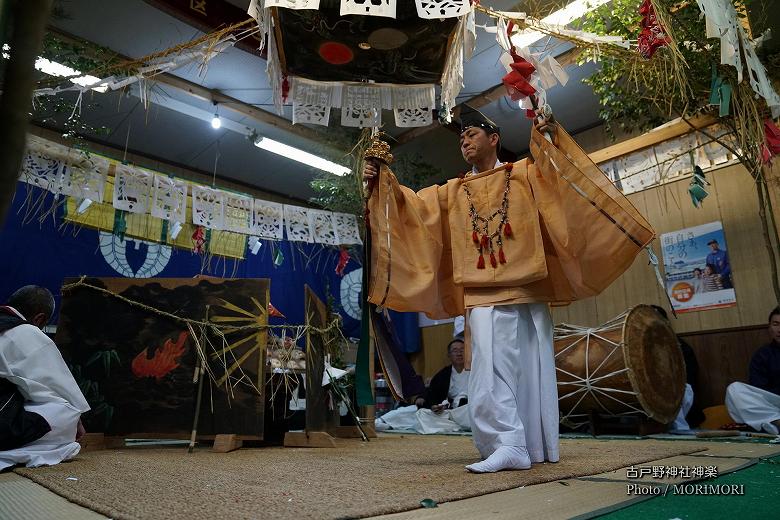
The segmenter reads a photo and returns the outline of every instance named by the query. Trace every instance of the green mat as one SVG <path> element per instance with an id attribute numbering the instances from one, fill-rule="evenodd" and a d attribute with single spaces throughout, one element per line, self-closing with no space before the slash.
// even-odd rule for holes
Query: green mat
<path id="1" fill-rule="evenodd" d="M 759 463 L 742 470 L 713 479 L 692 484 L 743 485 L 744 495 L 737 496 L 721 495 L 688 495 L 674 494 L 674 489 L 670 487 L 666 496 L 659 496 L 599 517 L 606 520 L 669 519 L 691 520 L 704 519 L 751 519 L 776 518 L 780 517 L 780 456 L 769 459 L 761 459 Z"/>

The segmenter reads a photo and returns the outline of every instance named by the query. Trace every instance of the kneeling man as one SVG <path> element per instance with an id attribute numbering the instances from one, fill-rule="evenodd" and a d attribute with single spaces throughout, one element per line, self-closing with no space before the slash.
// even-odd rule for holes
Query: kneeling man
<path id="1" fill-rule="evenodd" d="M 470 431 L 467 395 L 470 371 L 465 370 L 464 343 L 462 338 L 457 337 L 448 344 L 447 350 L 451 364 L 440 370 L 432 379 L 424 395 L 416 400 L 415 405 L 400 408 L 389 412 L 376 420 L 377 430 L 394 429 L 412 430 L 425 434 L 443 433 L 461 431 Z"/>
<path id="2" fill-rule="evenodd" d="M 35 286 L 26 286 L 13 293 L 6 306 L 0 307 L 0 470 L 18 464 L 25 464 L 29 467 L 57 464 L 78 454 L 80 446 L 76 441 L 85 433 L 79 417 L 90 408 L 55 344 L 42 330 L 51 317 L 54 309 L 54 298 L 47 289 Z"/>

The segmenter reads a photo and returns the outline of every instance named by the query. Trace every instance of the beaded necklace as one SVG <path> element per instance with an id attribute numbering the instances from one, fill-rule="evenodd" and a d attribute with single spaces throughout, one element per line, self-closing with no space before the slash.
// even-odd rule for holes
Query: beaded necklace
<path id="1" fill-rule="evenodd" d="M 505 186 L 501 204 L 497 210 L 487 217 L 480 215 L 473 202 L 471 194 L 466 182 L 462 184 L 469 206 L 469 215 L 472 227 L 472 239 L 479 254 L 477 265 L 477 269 L 485 269 L 484 253 L 488 253 L 492 268 L 497 268 L 498 263 L 505 264 L 506 258 L 503 249 L 503 238 L 508 238 L 512 236 L 512 229 L 508 219 L 508 212 L 511 170 L 514 164 L 508 162 L 504 167 L 506 172 L 505 177 Z M 489 226 L 498 216 L 498 223 L 495 229 L 490 233 Z M 494 240 L 498 249 L 498 260 L 495 255 Z"/>

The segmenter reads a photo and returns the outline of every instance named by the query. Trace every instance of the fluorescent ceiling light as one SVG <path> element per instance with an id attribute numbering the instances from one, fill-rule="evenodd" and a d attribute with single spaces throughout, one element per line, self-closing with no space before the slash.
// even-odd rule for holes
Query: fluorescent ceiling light
<path id="1" fill-rule="evenodd" d="M 61 77 L 75 76 L 81 74 L 79 71 L 58 63 L 40 57 L 36 60 L 35 67 L 36 69 L 49 75 Z M 99 83 L 101 79 L 90 75 L 86 75 L 72 79 L 71 80 L 72 83 L 83 86 L 87 86 Z M 108 86 L 104 85 L 91 89 L 100 92 L 106 92 Z"/>
<path id="2" fill-rule="evenodd" d="M 35 68 L 40 71 L 46 74 L 59 77 L 64 77 L 77 76 L 82 73 L 76 70 L 56 62 L 48 60 L 39 56 L 35 63 Z M 102 80 L 94 76 L 86 75 L 72 79 L 71 80 L 72 83 L 83 86 L 87 86 L 98 83 Z M 2 44 L 2 59 L 10 59 L 10 46 L 7 44 Z M 102 85 L 91 89 L 102 93 L 107 91 L 108 86 Z"/>
<path id="3" fill-rule="evenodd" d="M 348 174 L 351 170 L 344 166 L 340 165 L 299 149 L 265 137 L 261 137 L 253 142 L 257 147 L 288 158 L 316 168 L 325 171 L 341 176 Z"/>
<path id="4" fill-rule="evenodd" d="M 610 0 L 575 0 L 570 3 L 540 20 L 543 24 L 548 25 L 565 26 L 580 18 L 585 14 L 607 3 Z M 524 48 L 529 46 L 546 36 L 545 34 L 537 31 L 527 30 L 512 36 L 511 40 L 513 44 L 520 48 Z"/>

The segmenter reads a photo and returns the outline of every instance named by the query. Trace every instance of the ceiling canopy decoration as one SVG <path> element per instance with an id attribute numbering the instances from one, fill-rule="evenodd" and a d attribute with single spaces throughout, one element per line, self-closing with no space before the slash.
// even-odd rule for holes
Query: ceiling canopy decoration
<path id="1" fill-rule="evenodd" d="M 291 102 L 295 121 L 328 126 L 330 108 L 341 108 L 341 125 L 356 127 L 381 126 L 383 110 L 394 110 L 396 125 L 405 127 L 429 125 L 432 120 L 432 111 L 436 108 L 435 85 L 441 85 L 441 112 L 447 119 L 463 83 L 463 60 L 470 58 L 475 42 L 474 15 L 469 0 L 421 0 L 399 3 L 395 0 L 252 0 L 248 11 L 268 39 L 268 71 L 277 111 L 281 112 L 283 102 Z"/>

